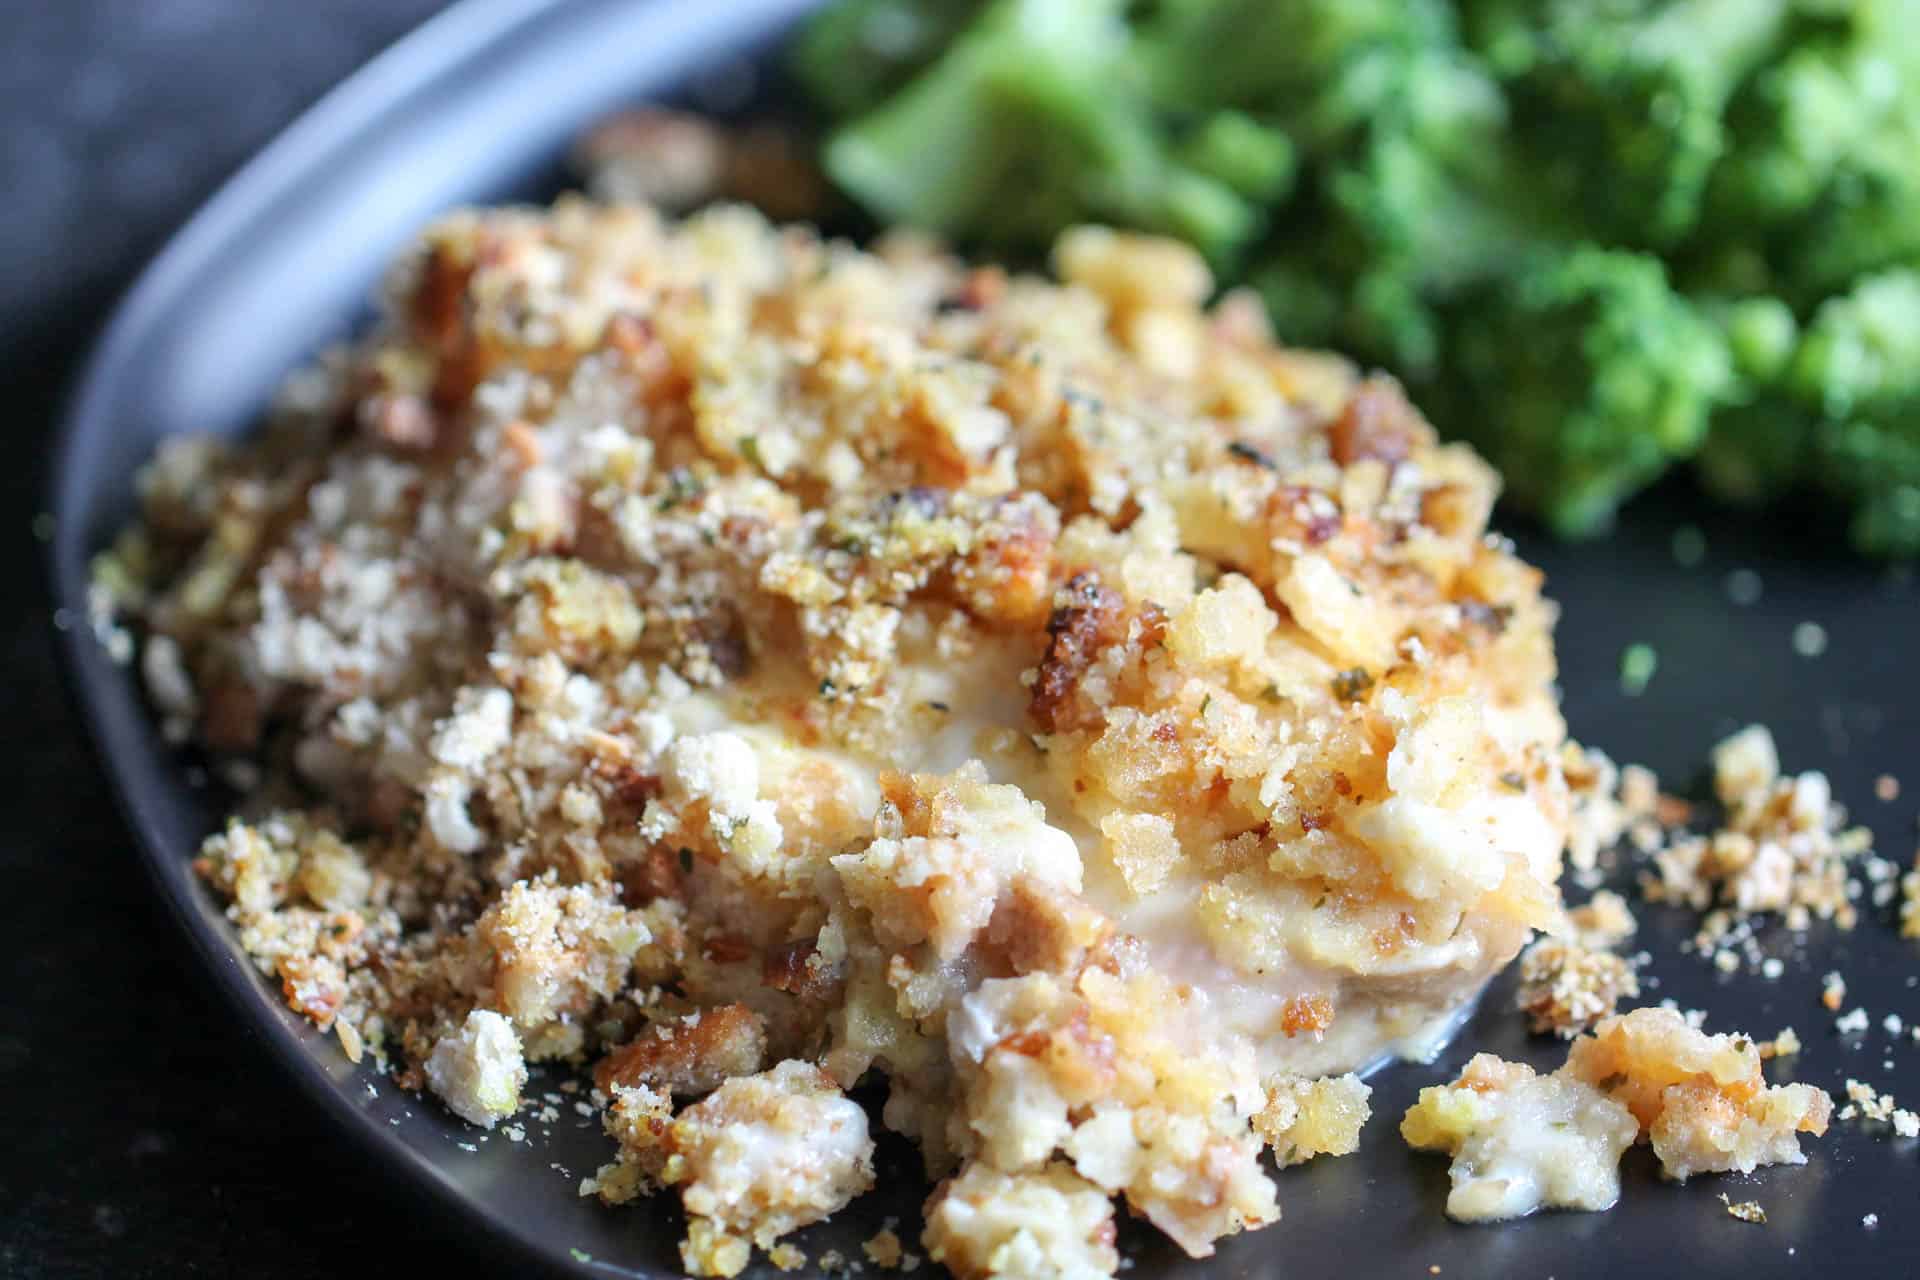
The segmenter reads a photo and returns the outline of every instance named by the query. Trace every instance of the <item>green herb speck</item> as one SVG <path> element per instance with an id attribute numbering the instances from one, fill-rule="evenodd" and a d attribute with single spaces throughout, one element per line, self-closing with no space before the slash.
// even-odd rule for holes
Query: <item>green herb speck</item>
<path id="1" fill-rule="evenodd" d="M 1638 697 L 1644 692 L 1657 670 L 1658 662 L 1657 653 L 1651 645 L 1640 643 L 1628 645 L 1622 652 L 1620 664 L 1620 686 L 1623 693 L 1630 697 Z"/>

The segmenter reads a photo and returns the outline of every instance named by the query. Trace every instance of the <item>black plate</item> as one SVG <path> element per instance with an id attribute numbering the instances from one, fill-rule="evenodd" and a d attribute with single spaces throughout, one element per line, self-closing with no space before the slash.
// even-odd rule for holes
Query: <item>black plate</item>
<path id="1" fill-rule="evenodd" d="M 380 58 L 314 109 L 226 187 L 172 243 L 123 304 L 84 373 L 56 449 L 51 557 L 58 601 L 70 621 L 85 618 L 87 559 L 128 515 L 132 472 L 165 434 L 246 429 L 283 375 L 356 320 L 384 262 L 433 214 L 457 203 L 550 195 L 567 137 L 610 107 L 731 74 L 766 51 L 809 0 L 468 0 Z M 1909 858 L 1920 777 L 1912 735 L 1920 687 L 1908 672 L 1917 601 L 1908 576 L 1806 551 L 1791 521 L 1716 516 L 1678 490 L 1639 505 L 1613 540 L 1575 549 L 1522 539 L 1566 611 L 1559 633 L 1567 714 L 1577 736 L 1684 780 L 1720 733 L 1757 719 L 1775 727 L 1789 768 L 1824 768 L 1893 858 Z M 1916 1144 L 1846 1124 L 1811 1148 L 1808 1167 L 1662 1186 L 1643 1151 L 1629 1156 L 1623 1204 L 1607 1215 L 1549 1215 L 1500 1227 L 1456 1228 L 1441 1218 L 1445 1161 L 1408 1153 L 1392 1130 L 1419 1086 L 1447 1077 L 1477 1048 L 1551 1065 L 1561 1050 L 1524 1038 L 1503 979 L 1440 1063 L 1382 1072 L 1363 1151 L 1281 1175 L 1282 1224 L 1226 1243 L 1212 1263 L 1190 1264 L 1146 1232 L 1123 1232 L 1135 1276 L 1450 1276 L 1789 1276 L 1836 1264 L 1872 1274 L 1911 1274 L 1920 1258 Z M 677 1273 L 678 1216 L 658 1204 L 608 1211 L 575 1193 L 609 1146 L 564 1095 L 552 1125 L 528 1124 L 528 1142 L 483 1136 L 343 1059 L 334 1043 L 285 1010 L 242 957 L 218 908 L 189 874 L 186 858 L 220 815 L 155 733 L 132 680 L 76 622 L 63 642 L 81 704 L 149 871 L 234 1009 L 371 1158 L 422 1187 L 463 1234 L 486 1233 L 516 1268 L 645 1276 Z M 1778 982 L 1723 976 L 1677 948 L 1687 921 L 1649 909 L 1641 913 L 1659 996 L 1710 1010 L 1714 1026 L 1768 1034 L 1794 1024 L 1808 1047 L 1784 1072 L 1837 1090 L 1849 1075 L 1920 1098 L 1920 1045 L 1880 1029 L 1883 1014 L 1920 1020 L 1920 948 L 1896 939 L 1886 911 L 1872 911 L 1854 934 L 1768 940 L 1788 966 Z M 882 1190 L 800 1242 L 849 1253 L 889 1215 L 911 1224 L 922 1187 L 910 1152 L 884 1143 Z M 1875 1024 L 1865 1037 L 1839 1038 L 1817 1000 L 1820 973 L 1838 967 Z M 1616 678 L 1621 649 L 1634 641 L 1655 645 L 1661 666 L 1644 696 L 1625 697 Z M 1669 553 L 1672 532 L 1690 519 L 1707 531 L 1706 562 L 1682 569 Z M 1724 580 L 1735 568 L 1758 571 L 1764 591 L 1755 605 L 1732 604 Z M 1807 620 L 1824 625 L 1830 646 L 1820 658 L 1798 657 L 1789 638 Z M 1770 1224 L 1743 1225 L 1721 1211 L 1720 1193 L 1764 1204 Z M 1878 773 L 1910 774 L 1908 798 L 1888 805 L 1872 798 Z"/>

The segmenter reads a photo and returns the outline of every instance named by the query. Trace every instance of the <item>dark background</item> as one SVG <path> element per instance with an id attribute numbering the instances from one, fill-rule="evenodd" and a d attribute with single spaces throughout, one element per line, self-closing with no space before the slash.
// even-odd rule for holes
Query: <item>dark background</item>
<path id="1" fill-rule="evenodd" d="M 444 0 L 0 0 L 0 379 L 21 456 L 0 467 L 0 588 L 6 601 L 3 714 L 12 738 L 0 780 L 0 1088 L 10 1115 L 0 1145 L 0 1275 L 14 1277 L 234 1275 L 300 1277 L 446 1268 L 452 1232 L 426 1221 L 357 1160 L 226 1014 L 158 905 L 72 714 L 56 668 L 32 519 L 41 508 L 47 438 L 67 383 L 111 305 L 139 267 L 227 175 L 333 83 L 444 4 Z"/>
<path id="2" fill-rule="evenodd" d="M 0 1148 L 0 1277 L 309 1276 L 475 1268 L 459 1248 L 468 1231 L 434 1220 L 343 1142 L 241 1029 L 164 917 L 80 732 L 57 673 L 34 536 L 48 435 L 75 365 L 134 272 L 220 181 L 326 88 L 443 4 L 443 0 L 0 0 L 0 383 L 12 397 L 25 456 L 0 471 L 10 526 L 0 532 L 12 728 L 21 730 L 0 780 L 0 1087 L 12 1110 Z M 1823 553 L 1795 517 L 1744 518 L 1706 511 L 1679 485 L 1637 505 L 1615 538 L 1580 548 L 1556 547 L 1517 531 L 1567 611 L 1559 633 L 1566 707 L 1575 734 L 1683 784 L 1718 736 L 1752 719 L 1773 724 L 1788 768 L 1823 768 L 1894 859 L 1911 859 L 1920 775 L 1920 684 L 1912 675 L 1916 588 L 1911 576 Z M 1366 1155 L 1304 1170 L 1282 1188 L 1296 1231 L 1357 1211 L 1381 1239 L 1358 1243 L 1408 1260 L 1402 1275 L 1425 1276 L 1428 1257 L 1446 1258 L 1446 1277 L 1481 1274 L 1593 1273 L 1596 1258 L 1629 1257 L 1636 1276 L 1660 1276 L 1661 1241 L 1689 1237 L 1685 1273 L 1790 1275 L 1836 1267 L 1867 1275 L 1920 1273 L 1920 1146 L 1846 1124 L 1815 1145 L 1809 1168 L 1656 1188 L 1644 1160 L 1630 1159 L 1625 1205 L 1608 1215 L 1558 1216 L 1485 1233 L 1440 1224 L 1444 1161 L 1408 1156 L 1388 1132 L 1417 1087 L 1451 1076 L 1474 1046 L 1553 1064 L 1558 1048 L 1522 1040 L 1502 986 L 1440 1063 L 1380 1076 Z M 1818 930 L 1805 948 L 1774 938 L 1789 971 L 1774 985 L 1718 974 L 1676 948 L 1685 920 L 1644 911 L 1652 990 L 1712 1011 L 1714 1029 L 1798 1027 L 1808 1051 L 1776 1072 L 1834 1088 L 1856 1075 L 1920 1105 L 1920 1046 L 1881 1033 L 1882 1014 L 1920 1021 L 1919 955 L 1876 910 L 1849 939 Z M 1840 1040 L 1816 1002 L 1820 973 L 1839 966 L 1876 1025 L 1864 1039 Z M 1622 648 L 1651 642 L 1661 667 L 1643 697 L 1625 697 L 1616 678 Z M 1669 539 L 1682 522 L 1704 527 L 1711 551 L 1698 567 L 1675 565 Z M 1716 1198 L 1760 1198 L 1774 1219 L 1766 1229 L 1731 1223 Z M 1807 619 L 1825 625 L 1831 646 L 1819 659 L 1795 655 L 1788 638 Z M 1731 603 L 1724 582 L 1736 568 L 1760 571 L 1766 588 L 1757 604 Z M 1894 804 L 1871 798 L 1878 773 L 1904 775 L 1906 793 Z"/>

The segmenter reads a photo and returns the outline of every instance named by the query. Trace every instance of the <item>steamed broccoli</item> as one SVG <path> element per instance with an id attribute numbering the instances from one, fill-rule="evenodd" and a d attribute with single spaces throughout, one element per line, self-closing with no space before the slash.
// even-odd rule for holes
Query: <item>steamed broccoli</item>
<path id="1" fill-rule="evenodd" d="M 1603 529 L 1619 503 L 1679 461 L 1693 460 L 1710 491 L 1746 503 L 1812 490 L 1847 508 L 1856 545 L 1883 554 L 1920 552 L 1920 0 L 988 0 L 840 0 L 817 18 L 795 51 L 802 77 L 838 124 L 825 153 L 830 175 L 875 214 L 997 246 L 1037 248 L 1074 221 L 1107 221 L 1184 237 L 1206 252 L 1224 281 L 1256 284 L 1285 340 L 1338 347 L 1406 378 L 1446 432 L 1471 437 L 1507 475 L 1510 497 L 1566 534 Z"/>
<path id="2" fill-rule="evenodd" d="M 947 44 L 963 29 L 978 7 L 977 0 L 839 0 L 803 28 L 791 51 L 792 66 L 809 93 L 831 114 L 845 118 L 873 109 L 941 54 Z"/>
<path id="3" fill-rule="evenodd" d="M 1695 460 L 1706 487 L 1730 501 L 1753 504 L 1778 496 L 1803 480 L 1812 444 L 1812 420 L 1802 404 L 1781 393 L 1781 382 L 1798 346 L 1799 328 L 1792 310 L 1777 298 L 1762 296 L 1710 302 L 1706 310 L 1726 342 L 1733 376 L 1724 402 L 1713 417 L 1710 431 Z"/>
<path id="4" fill-rule="evenodd" d="M 1787 376 L 1791 392 L 1816 416 L 1815 447 L 1819 484 L 1846 503 L 1852 514 L 1851 533 L 1857 545 L 1876 554 L 1920 555 L 1920 273 L 1901 268 L 1862 280 L 1850 293 L 1826 301 L 1814 315 Z"/>
<path id="5" fill-rule="evenodd" d="M 1463 333 L 1457 364 L 1464 401 L 1457 418 L 1490 453 L 1504 460 L 1508 487 L 1564 535 L 1585 535 L 1606 526 L 1619 500 L 1662 474 L 1673 458 L 1691 455 L 1705 436 L 1710 415 L 1732 388 L 1731 358 L 1725 338 L 1670 286 L 1659 260 L 1647 255 L 1582 246 L 1529 267 L 1515 286 L 1487 300 L 1485 316 Z"/>
<path id="6" fill-rule="evenodd" d="M 1043 247 L 1062 226 L 1088 219 L 1115 222 L 1187 238 L 1218 263 L 1227 262 L 1265 228 L 1265 202 L 1283 194 L 1292 177 L 1292 141 L 1242 112 L 1218 113 L 1189 126 L 1167 120 L 1150 107 L 1146 70 L 1132 46 L 1123 0 L 995 0 L 933 65 L 879 107 L 837 132 L 827 143 L 826 164 L 835 180 L 880 217 L 1005 246 Z"/>
<path id="7" fill-rule="evenodd" d="M 1736 86 L 1769 48 L 1782 26 L 1790 0 L 1465 0 L 1470 26 L 1514 98 L 1516 126 L 1529 164 L 1540 169 L 1565 200 L 1579 207 L 1598 233 L 1615 243 L 1662 248 L 1672 245 L 1695 229 L 1708 178 L 1725 150 L 1724 111 Z"/>
<path id="8" fill-rule="evenodd" d="M 1779 287 L 1808 307 L 1865 272 L 1920 256 L 1920 168 L 1913 163 L 1920 150 L 1920 7 L 1907 0 L 1855 0 L 1846 4 L 1804 5 L 1819 16 L 1805 19 L 1789 52 L 1754 76 L 1731 108 L 1734 150 L 1713 177 L 1712 206 L 1722 225 L 1741 227 L 1746 237 L 1772 247 Z M 1895 18 L 1907 24 L 1903 40 Z"/>

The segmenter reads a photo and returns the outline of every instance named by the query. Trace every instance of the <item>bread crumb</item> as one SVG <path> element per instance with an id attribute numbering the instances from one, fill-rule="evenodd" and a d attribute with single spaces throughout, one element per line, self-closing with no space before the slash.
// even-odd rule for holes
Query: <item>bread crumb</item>
<path id="1" fill-rule="evenodd" d="M 1727 1194 L 1721 1193 L 1718 1198 L 1724 1206 L 1728 1215 L 1744 1222 L 1763 1225 L 1767 1222 L 1767 1216 L 1763 1207 L 1756 1201 L 1750 1200 L 1738 1202 L 1732 1202 Z"/>
<path id="2" fill-rule="evenodd" d="M 1765 1085 L 1761 1055 L 1749 1036 L 1707 1034 L 1668 1009 L 1644 1008 L 1603 1020 L 1591 1035 L 1573 1043 L 1565 1070 L 1627 1103 L 1652 1145 L 1664 1175 L 1683 1182 L 1694 1173 L 1731 1170 L 1746 1172 L 1766 1164 L 1804 1164 L 1797 1133 L 1824 1134 L 1833 1104 L 1825 1092 L 1808 1084 Z"/>
<path id="3" fill-rule="evenodd" d="M 1834 801 L 1828 779 L 1816 771 L 1783 777 L 1774 740 L 1766 728 L 1754 724 L 1722 741 L 1713 751 L 1714 789 L 1725 811 L 1722 827 L 1708 835 L 1680 833 L 1652 852 L 1654 868 L 1640 876 L 1641 890 L 1649 900 L 1686 905 L 1704 914 L 1694 945 L 1729 972 L 1720 947 L 1757 916 L 1779 914 L 1793 932 L 1803 931 L 1815 919 L 1831 920 L 1845 930 L 1857 923 L 1860 883 L 1853 873 L 1855 861 L 1873 867 L 1872 835 L 1865 827 L 1847 827 L 1845 810 Z"/>
<path id="4" fill-rule="evenodd" d="M 1273 1150 L 1276 1162 L 1284 1168 L 1324 1154 L 1337 1156 L 1349 1154 L 1358 1149 L 1360 1131 L 1370 1114 L 1371 1088 L 1354 1074 L 1310 1080 L 1280 1077 L 1266 1082 L 1267 1106 L 1253 1118 L 1253 1127 Z"/>
<path id="5" fill-rule="evenodd" d="M 497 1012 L 474 1009 L 459 1029 L 439 1038 L 424 1067 L 426 1082 L 457 1116 L 488 1129 L 520 1107 L 520 1090 L 527 1078 L 520 1040 L 510 1022 Z"/>
<path id="6" fill-rule="evenodd" d="M 1609 890 L 1602 889 L 1594 893 L 1587 902 L 1569 910 L 1568 918 L 1575 931 L 1576 941 L 1583 947 L 1600 950 L 1616 947 L 1637 932 L 1637 922 L 1622 896 Z"/>
<path id="7" fill-rule="evenodd" d="M 1850 1078 L 1845 1082 L 1845 1090 L 1848 1101 L 1838 1113 L 1842 1120 L 1862 1119 L 1871 1122 L 1890 1125 L 1895 1135 L 1904 1138 L 1920 1136 L 1920 1114 L 1897 1106 L 1892 1092 L 1882 1092 L 1865 1082 Z"/>
<path id="8" fill-rule="evenodd" d="M 1639 980 L 1630 962 L 1615 954 L 1552 938 L 1540 938 L 1522 954 L 1520 962 L 1521 983 L 1516 997 L 1519 1008 L 1527 1014 L 1530 1031 L 1536 1034 L 1554 1033 L 1569 1040 L 1615 1011 L 1619 1000 L 1640 995 Z"/>
<path id="9" fill-rule="evenodd" d="M 884 1269 L 894 1269 L 900 1266 L 903 1254 L 900 1237 L 890 1228 L 885 1228 L 862 1243 L 863 1251 L 871 1263 Z"/>
<path id="10" fill-rule="evenodd" d="M 927 1202 L 925 1239 L 929 1260 L 944 1265 L 957 1280 L 985 1280 L 989 1277 L 1094 1277 L 1114 1275 L 1119 1265 L 1111 1203 L 1107 1196 L 1063 1163 L 1054 1162 L 1029 1173 L 1004 1173 L 977 1162 L 941 1184 Z"/>

